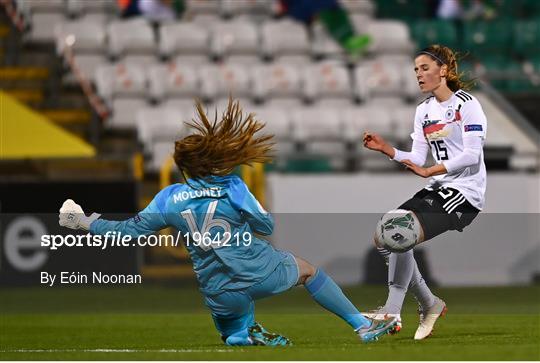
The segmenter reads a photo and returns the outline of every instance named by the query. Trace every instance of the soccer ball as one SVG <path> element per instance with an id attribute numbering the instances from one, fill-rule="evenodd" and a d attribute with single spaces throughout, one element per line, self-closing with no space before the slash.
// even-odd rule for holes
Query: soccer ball
<path id="1" fill-rule="evenodd" d="M 379 243 L 385 248 L 393 252 L 404 252 L 410 250 L 417 243 L 420 232 L 420 227 L 419 222 L 412 212 L 401 209 L 397 209 L 388 212 L 381 218 L 377 225 L 377 230 L 376 232 Z"/>

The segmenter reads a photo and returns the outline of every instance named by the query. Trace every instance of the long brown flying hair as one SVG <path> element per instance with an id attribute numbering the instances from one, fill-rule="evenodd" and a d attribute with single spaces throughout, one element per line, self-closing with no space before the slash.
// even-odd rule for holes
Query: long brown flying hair
<path id="1" fill-rule="evenodd" d="M 174 161 L 182 173 L 187 175 L 191 178 L 202 178 L 212 175 L 222 176 L 231 173 L 235 167 L 244 164 L 250 165 L 255 162 L 266 162 L 271 160 L 270 152 L 273 145 L 272 139 L 274 135 L 257 134 L 265 124 L 255 119 L 255 114 L 251 113 L 244 117 L 239 102 L 229 98 L 227 109 L 222 115 L 222 119 L 218 122 L 217 111 L 213 122 L 210 122 L 201 102 L 196 100 L 197 118 L 186 124 L 195 129 L 195 133 L 175 142 Z"/>

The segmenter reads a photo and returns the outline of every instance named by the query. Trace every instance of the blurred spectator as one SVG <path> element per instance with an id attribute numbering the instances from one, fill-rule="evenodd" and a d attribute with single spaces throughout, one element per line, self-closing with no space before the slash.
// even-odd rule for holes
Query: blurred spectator
<path id="1" fill-rule="evenodd" d="M 141 15 L 153 22 L 172 21 L 181 15 L 185 8 L 183 0 L 117 0 L 121 13 L 122 17 L 127 18 L 125 17 L 137 16 Z"/>
<path id="2" fill-rule="evenodd" d="M 281 9 L 281 13 L 286 14 L 307 25 L 310 26 L 316 17 L 322 22 L 330 35 L 349 53 L 354 56 L 361 54 L 369 44 L 371 39 L 367 34 L 358 35 L 352 24 L 346 11 L 340 5 L 337 0 L 280 0 Z"/>
<path id="3" fill-rule="evenodd" d="M 125 18 L 142 15 L 139 6 L 140 0 L 117 0 L 117 3 L 120 10 L 121 18 Z"/>
<path id="4" fill-rule="evenodd" d="M 489 5 L 486 1 L 480 0 L 475 0 L 471 1 L 470 6 L 465 8 L 462 0 L 440 0 L 437 10 L 437 16 L 442 19 L 453 20 L 472 20 L 480 18 L 487 20 L 495 19 L 496 13 L 494 6 Z"/>

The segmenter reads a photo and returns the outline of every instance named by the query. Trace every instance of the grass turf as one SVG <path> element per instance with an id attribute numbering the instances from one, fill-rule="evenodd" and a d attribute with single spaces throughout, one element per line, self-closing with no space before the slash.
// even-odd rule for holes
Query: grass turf
<path id="1" fill-rule="evenodd" d="M 194 289 L 143 286 L 134 288 L 60 288 L 0 289 L 0 359 L 5 360 L 540 360 L 540 287 L 439 289 L 435 292 L 446 300 L 449 308 L 449 314 L 438 322 L 435 334 L 427 340 L 416 342 L 412 339 L 418 321 L 413 300 L 407 300 L 403 316 L 404 329 L 397 336 L 385 336 L 377 343 L 361 344 L 347 325 L 312 302 L 307 293 L 301 288 L 257 302 L 256 317 L 269 330 L 281 333 L 292 339 L 294 346 L 285 348 L 255 347 L 228 347 L 222 344 L 198 292 Z M 359 287 L 346 290 L 347 295 L 362 309 L 372 308 L 384 302 L 387 289 L 380 287 Z"/>

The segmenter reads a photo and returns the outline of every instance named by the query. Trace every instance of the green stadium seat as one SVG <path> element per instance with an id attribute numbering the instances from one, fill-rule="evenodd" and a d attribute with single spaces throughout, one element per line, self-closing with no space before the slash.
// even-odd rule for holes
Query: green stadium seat
<path id="1" fill-rule="evenodd" d="M 397 1 L 393 0 L 376 0 L 376 13 L 378 18 L 387 18 L 400 19 L 410 24 L 421 18 L 426 18 L 428 15 L 428 8 L 425 0 L 401 0 Z"/>
<path id="2" fill-rule="evenodd" d="M 456 29 L 454 23 L 450 21 L 440 20 L 419 20 L 412 25 L 411 33 L 414 39 L 417 43 L 419 49 L 425 48 L 431 44 L 440 44 L 445 45 L 453 49 L 456 49 L 458 45 L 458 41 Z"/>
<path id="3" fill-rule="evenodd" d="M 465 49 L 472 50 L 477 57 L 482 56 L 483 52 L 489 52 L 497 54 L 508 54 L 512 39 L 512 31 L 508 31 L 512 28 L 512 22 L 507 20 L 499 20 L 495 21 L 466 22 L 465 26 L 464 33 L 464 43 Z"/>
<path id="4" fill-rule="evenodd" d="M 535 20 L 521 21 L 516 21 L 514 27 L 514 39 L 513 50 L 520 55 L 526 57 L 531 56 L 535 54 L 540 54 L 540 19 Z"/>
<path id="5" fill-rule="evenodd" d="M 528 18 L 532 19 L 538 17 L 540 17 L 540 1 L 536 0 L 521 0 L 521 5 L 522 15 Z"/>

